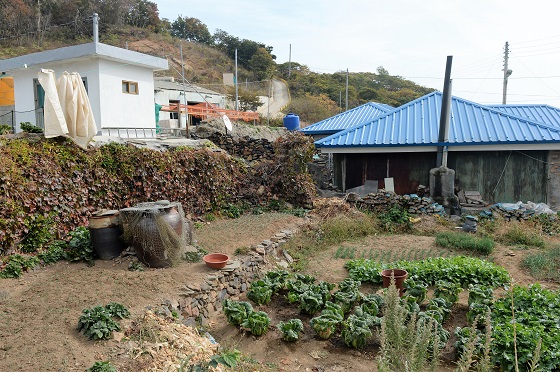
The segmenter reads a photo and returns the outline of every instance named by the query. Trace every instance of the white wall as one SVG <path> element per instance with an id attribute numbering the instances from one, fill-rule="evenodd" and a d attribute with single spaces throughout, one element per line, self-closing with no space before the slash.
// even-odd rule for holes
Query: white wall
<path id="1" fill-rule="evenodd" d="M 10 73 L 14 78 L 14 87 L 15 107 L 16 115 L 15 120 L 16 124 L 16 131 L 19 131 L 19 122 L 30 122 L 34 125 L 37 125 L 35 111 L 35 96 L 33 80 L 37 78 L 37 75 L 41 68 L 54 70 L 57 78 L 65 71 L 72 72 L 78 72 L 80 76 L 87 78 L 88 94 L 98 129 L 100 127 L 99 120 L 100 116 L 99 93 L 98 60 L 90 58 L 70 63 L 51 63 L 40 66 L 34 66 L 31 68 L 22 68 L 10 71 Z"/>
<path id="2" fill-rule="evenodd" d="M 100 60 L 100 103 L 103 110 L 100 118 L 101 128 L 110 127 L 141 128 L 155 128 L 154 86 L 153 77 L 153 71 L 150 69 L 128 65 L 111 61 Z M 130 94 L 122 92 L 122 80 L 130 81 L 138 83 L 138 94 Z"/>
<path id="3" fill-rule="evenodd" d="M 221 95 L 212 94 L 208 94 L 192 92 L 186 92 L 187 102 L 208 102 L 217 106 L 221 108 L 225 108 L 225 97 Z M 183 92 L 175 90 L 163 90 L 155 93 L 155 102 L 161 105 L 168 105 L 170 100 L 179 100 L 182 104 L 186 103 L 183 97 Z M 170 113 L 161 111 L 160 114 L 160 120 L 166 120 L 170 118 Z M 183 117 L 182 121 L 184 124 L 185 120 Z"/>

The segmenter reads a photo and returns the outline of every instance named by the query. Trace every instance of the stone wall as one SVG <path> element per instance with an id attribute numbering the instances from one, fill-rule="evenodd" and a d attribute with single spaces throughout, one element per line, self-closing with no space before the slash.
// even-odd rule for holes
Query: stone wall
<path id="1" fill-rule="evenodd" d="M 215 145 L 231 154 L 229 155 L 240 157 L 248 161 L 267 159 L 273 159 L 274 153 L 272 142 L 266 139 L 260 138 L 243 137 L 235 140 L 232 136 L 216 132 L 208 137 Z"/>
<path id="2" fill-rule="evenodd" d="M 291 257 L 281 249 L 281 245 L 293 235 L 294 231 L 290 230 L 284 230 L 270 238 L 252 247 L 252 251 L 248 255 L 242 256 L 236 256 L 234 260 L 224 268 L 209 272 L 201 283 L 191 283 L 183 286 L 178 300 L 166 300 L 158 310 L 169 315 L 173 313 L 180 314 L 180 318 L 185 325 L 194 326 L 198 323 L 206 324 L 207 320 L 217 312 L 222 311 L 222 301 L 227 298 L 237 300 L 250 288 L 250 283 L 259 278 L 268 271 L 280 268 L 287 268 L 292 261 Z"/>

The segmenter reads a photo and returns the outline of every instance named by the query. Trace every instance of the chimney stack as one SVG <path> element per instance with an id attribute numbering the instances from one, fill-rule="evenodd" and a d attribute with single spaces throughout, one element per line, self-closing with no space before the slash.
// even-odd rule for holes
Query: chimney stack
<path id="1" fill-rule="evenodd" d="M 93 15 L 93 39 L 95 44 L 99 43 L 98 26 L 98 15 L 99 14 L 95 13 Z"/>

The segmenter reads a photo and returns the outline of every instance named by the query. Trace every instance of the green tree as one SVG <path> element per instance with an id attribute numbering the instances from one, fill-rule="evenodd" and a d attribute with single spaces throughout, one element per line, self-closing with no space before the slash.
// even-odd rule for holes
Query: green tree
<path id="1" fill-rule="evenodd" d="M 317 122 L 337 114 L 339 110 L 337 103 L 332 100 L 324 94 L 321 94 L 316 96 L 308 94 L 301 97 L 293 98 L 288 108 L 288 111 L 298 114 L 302 122 L 311 123 Z"/>
<path id="2" fill-rule="evenodd" d="M 157 5 L 153 2 L 146 0 L 137 0 L 130 3 L 128 11 L 125 18 L 127 24 L 133 26 L 143 28 L 147 28 L 154 32 L 158 29 L 160 21 L 159 17 L 159 13 Z"/>
<path id="3" fill-rule="evenodd" d="M 213 43 L 213 39 L 206 25 L 196 18 L 190 17 L 185 17 L 179 16 L 171 25 L 171 30 L 170 32 L 172 36 L 179 37 L 191 41 L 205 44 L 210 45 Z"/>
<path id="4" fill-rule="evenodd" d="M 264 48 L 260 46 L 249 61 L 249 65 L 258 80 L 262 80 L 269 79 L 275 71 L 275 63 L 270 53 Z"/>
<path id="5" fill-rule="evenodd" d="M 238 92 L 239 110 L 242 111 L 256 111 L 258 107 L 262 106 L 263 102 L 260 101 L 259 97 L 256 92 L 248 89 L 238 88 Z M 235 102 L 235 87 L 228 87 L 228 99 L 233 102 Z"/>

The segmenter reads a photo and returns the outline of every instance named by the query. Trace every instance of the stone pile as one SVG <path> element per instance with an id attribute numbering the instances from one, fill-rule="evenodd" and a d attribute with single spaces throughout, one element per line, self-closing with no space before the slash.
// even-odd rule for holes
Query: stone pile
<path id="1" fill-rule="evenodd" d="M 217 312 L 222 311 L 222 301 L 227 298 L 237 300 L 249 289 L 251 282 L 259 278 L 266 272 L 281 267 L 286 269 L 293 260 L 288 254 L 281 249 L 281 245 L 294 235 L 294 230 L 284 230 L 254 246 L 249 254 L 245 256 L 238 256 L 232 262 L 222 269 L 216 270 L 208 274 L 201 283 L 189 283 L 183 286 L 179 301 L 165 301 L 159 309 L 164 314 L 177 314 L 184 324 L 193 326 L 199 323 L 205 324 L 208 318 Z"/>
<path id="2" fill-rule="evenodd" d="M 223 150 L 227 151 L 231 155 L 241 157 L 248 161 L 252 161 L 266 159 L 273 159 L 274 152 L 272 144 L 269 140 L 261 138 L 252 138 L 247 136 L 235 139 L 231 136 L 216 132 L 207 138 L 214 143 L 214 144 Z"/>
<path id="3" fill-rule="evenodd" d="M 348 194 L 347 200 L 352 203 L 355 203 L 358 208 L 368 210 L 372 212 L 379 213 L 386 212 L 396 205 L 403 207 L 411 214 L 438 214 L 443 215 L 445 211 L 443 206 L 434 202 L 430 197 L 421 197 L 415 194 L 399 195 L 388 192 L 380 192 L 376 193 L 371 193 L 361 198 L 358 194 Z"/>

